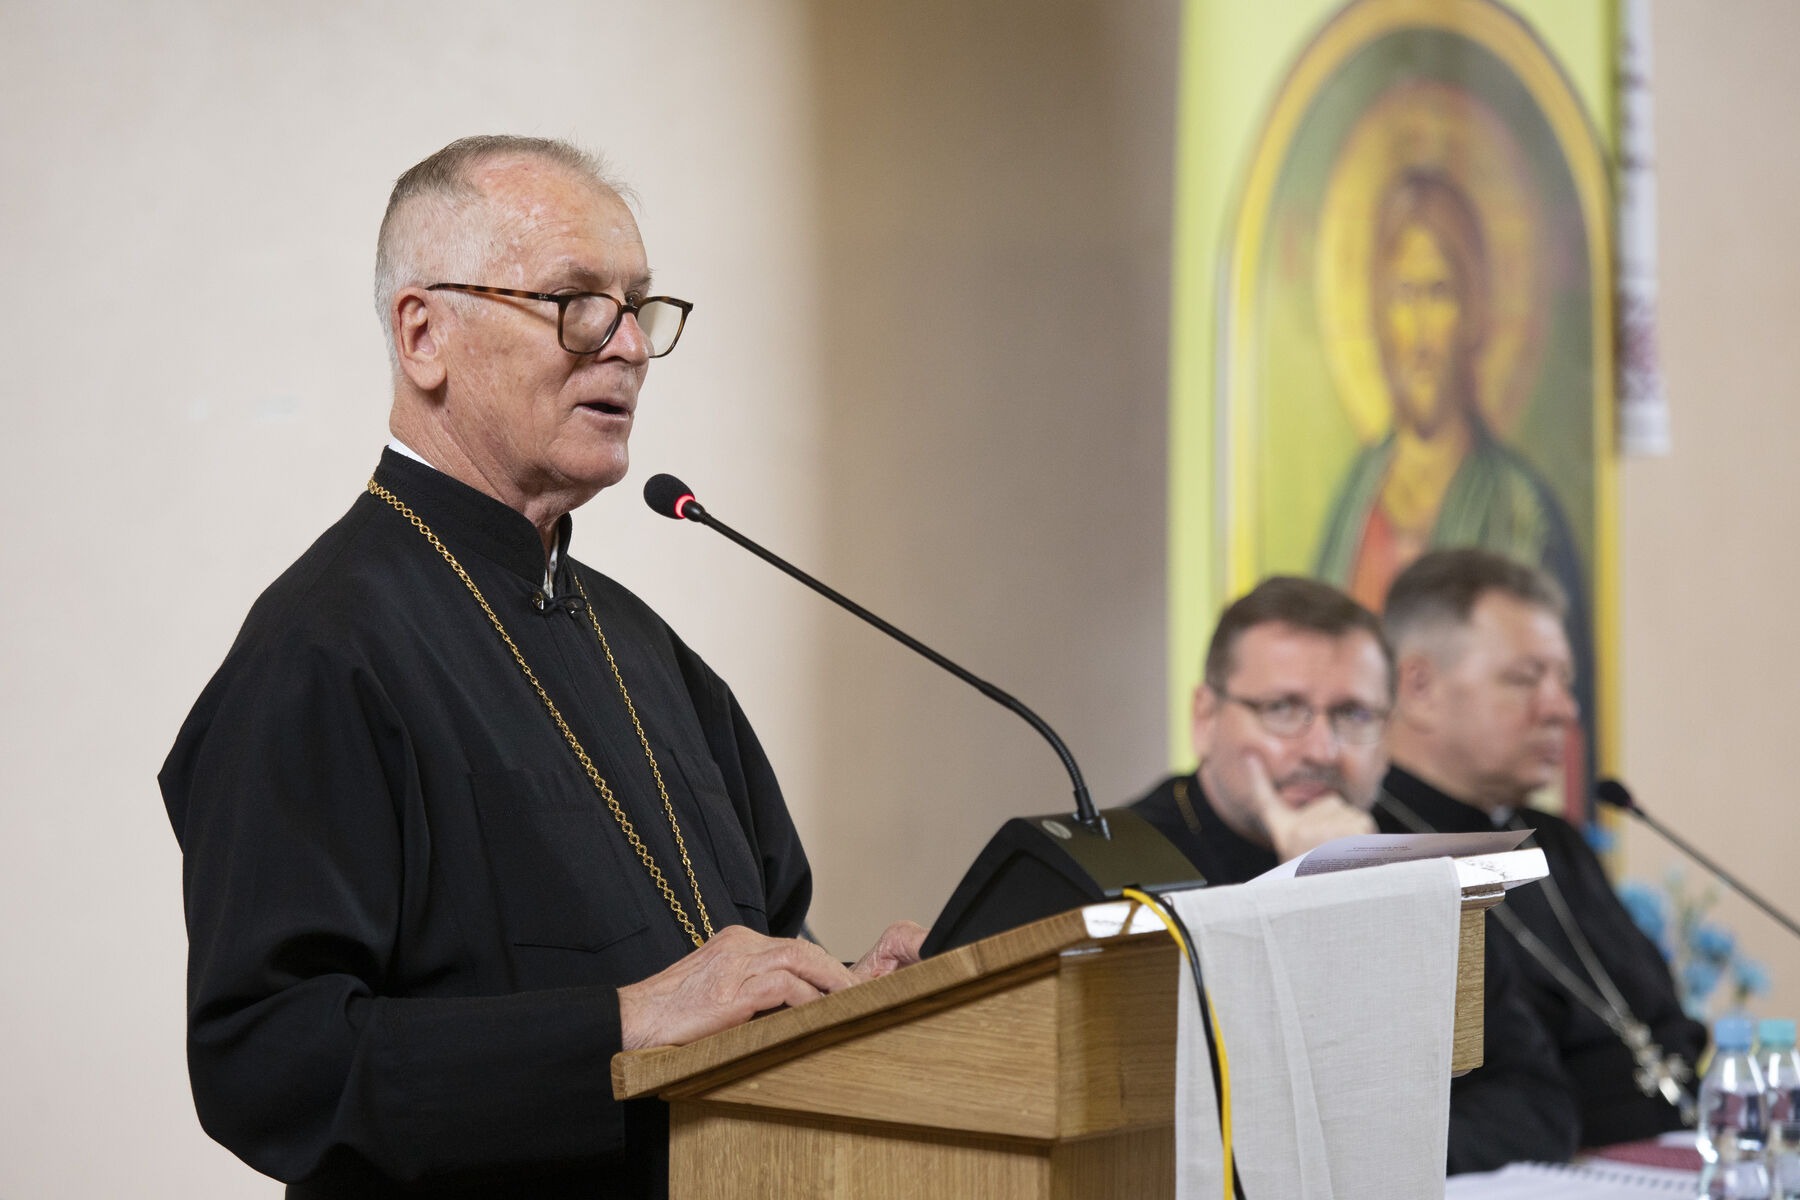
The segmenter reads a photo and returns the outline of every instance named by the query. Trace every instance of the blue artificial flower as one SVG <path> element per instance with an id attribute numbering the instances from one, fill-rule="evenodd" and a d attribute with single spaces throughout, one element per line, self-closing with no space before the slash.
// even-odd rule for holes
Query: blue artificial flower
<path id="1" fill-rule="evenodd" d="M 1691 938 L 1691 946 L 1698 953 L 1711 960 L 1722 963 L 1729 959 L 1735 947 L 1735 937 L 1730 931 L 1715 923 L 1707 922 L 1696 927 Z"/>
<path id="2" fill-rule="evenodd" d="M 1664 895 L 1649 885 L 1635 880 L 1625 880 L 1617 887 L 1619 899 L 1637 927 L 1658 946 L 1665 959 L 1670 957 L 1672 948 L 1668 939 L 1668 917 L 1667 902 Z"/>
<path id="3" fill-rule="evenodd" d="M 1684 1008 L 1691 1014 L 1704 1009 L 1705 1002 L 1718 983 L 1721 973 L 1720 967 L 1711 961 L 1696 960 L 1687 963 L 1682 972 L 1681 979 Z"/>
<path id="4" fill-rule="evenodd" d="M 1732 968 L 1735 988 L 1746 997 L 1766 994 L 1770 985 L 1770 978 L 1766 967 L 1762 962 L 1739 955 L 1733 961 Z"/>

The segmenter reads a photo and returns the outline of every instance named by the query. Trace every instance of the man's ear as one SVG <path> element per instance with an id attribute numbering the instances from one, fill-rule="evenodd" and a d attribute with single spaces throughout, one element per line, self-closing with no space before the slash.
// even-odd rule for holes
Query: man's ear
<path id="1" fill-rule="evenodd" d="M 1220 702 L 1217 693 L 1203 682 L 1195 690 L 1192 701 L 1190 734 L 1192 746 L 1197 760 L 1204 760 L 1209 754 Z"/>
<path id="2" fill-rule="evenodd" d="M 413 386 L 420 391 L 430 393 L 441 388 L 447 375 L 447 364 L 444 359 L 441 315 L 423 288 L 405 288 L 396 295 L 390 315 L 391 328 L 399 366 Z"/>
<path id="3" fill-rule="evenodd" d="M 1421 651 L 1413 651 L 1402 656 L 1397 663 L 1396 707 L 1401 718 L 1415 724 L 1429 724 L 1433 718 L 1438 697 L 1439 674 L 1436 665 L 1428 654 Z"/>

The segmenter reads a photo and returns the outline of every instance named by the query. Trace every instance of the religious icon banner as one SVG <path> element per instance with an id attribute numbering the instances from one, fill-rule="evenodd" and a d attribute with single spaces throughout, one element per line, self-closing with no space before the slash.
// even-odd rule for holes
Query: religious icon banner
<path id="1" fill-rule="evenodd" d="M 1172 417 L 1172 681 L 1179 694 L 1191 685 L 1209 628 L 1220 606 L 1271 573 L 1309 574 L 1339 585 L 1378 612 L 1392 577 L 1426 549 L 1473 544 L 1543 566 L 1568 591 L 1584 723 L 1563 793 L 1582 798 L 1595 764 L 1610 757 L 1614 590 L 1612 203 L 1604 129 L 1610 129 L 1613 15 L 1609 5 L 1458 0 L 1361 0 L 1244 6 L 1225 0 L 1190 0 L 1186 14 L 1178 194 Z M 1185 754 L 1185 720 L 1175 717 L 1176 762 Z"/>

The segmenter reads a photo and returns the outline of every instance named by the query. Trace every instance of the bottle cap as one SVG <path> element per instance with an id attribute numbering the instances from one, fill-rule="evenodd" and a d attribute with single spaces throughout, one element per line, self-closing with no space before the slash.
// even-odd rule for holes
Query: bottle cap
<path id="1" fill-rule="evenodd" d="M 1769 1049 L 1792 1049 L 1796 1043 L 1796 1026 L 1794 1021 L 1789 1019 L 1767 1018 L 1760 1022 L 1758 1028 L 1758 1040 L 1763 1047 Z"/>
<path id="2" fill-rule="evenodd" d="M 1753 1025 L 1748 1017 L 1722 1017 L 1715 1021 L 1713 1029 L 1713 1040 L 1716 1048 L 1721 1051 L 1739 1051 L 1748 1050 L 1752 1043 Z"/>

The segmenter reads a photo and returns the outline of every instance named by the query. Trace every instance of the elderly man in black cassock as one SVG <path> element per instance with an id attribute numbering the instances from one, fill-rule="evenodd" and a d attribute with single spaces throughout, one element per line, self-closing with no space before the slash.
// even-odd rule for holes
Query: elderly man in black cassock
<path id="1" fill-rule="evenodd" d="M 1133 806 L 1195 862 L 1210 885 L 1243 883 L 1334 838 L 1376 832 L 1370 812 L 1388 763 L 1383 741 L 1393 701 L 1394 663 L 1378 619 L 1339 590 L 1307 578 L 1273 577 L 1227 607 L 1215 630 L 1192 708 L 1192 741 L 1199 764 L 1195 773 L 1168 779 Z M 1515 1160 L 1565 1161 L 1574 1149 L 1574 1105 L 1545 1034 L 1524 1002 L 1520 969 L 1507 946 L 1489 937 L 1485 962 L 1485 1064 L 1452 1082 L 1447 1167 L 1452 1172 L 1493 1169 Z"/>
<path id="2" fill-rule="evenodd" d="M 1561 778 L 1570 732 L 1578 718 L 1564 594 L 1555 580 L 1540 570 L 1479 549 L 1455 549 L 1425 554 L 1394 580 L 1383 618 L 1399 661 L 1397 708 L 1391 736 L 1392 765 L 1376 810 L 1381 827 L 1392 831 L 1530 829 L 1527 845 L 1543 849 L 1551 874 L 1542 884 L 1514 890 L 1488 917 L 1488 938 L 1514 946 L 1525 972 L 1527 999 L 1551 1038 L 1579 1105 L 1579 1144 L 1598 1146 L 1652 1137 L 1682 1127 L 1693 1065 L 1706 1043 L 1705 1029 L 1683 1014 L 1668 967 L 1652 941 L 1635 927 L 1581 833 L 1559 817 L 1530 806 L 1531 794 Z"/>
<path id="3" fill-rule="evenodd" d="M 189 945 L 188 1052 L 196 1108 L 206 1131 L 297 1197 L 420 1195 L 647 1197 L 666 1191 L 666 1109 L 611 1099 L 609 1059 L 622 1049 L 690 1041 L 781 1005 L 796 1005 L 915 960 L 923 929 L 898 924 L 852 969 L 798 939 L 811 891 L 809 867 L 769 763 L 729 688 L 650 609 L 618 583 L 569 557 L 571 511 L 626 475 L 627 445 L 649 361 L 673 349 L 691 306 L 651 292 L 651 271 L 631 212 L 591 158 L 560 141 L 486 136 L 455 142 L 400 177 L 378 238 L 376 294 L 394 365 L 393 436 L 363 494 L 261 597 L 180 732 L 159 779 L 182 850 Z"/>

